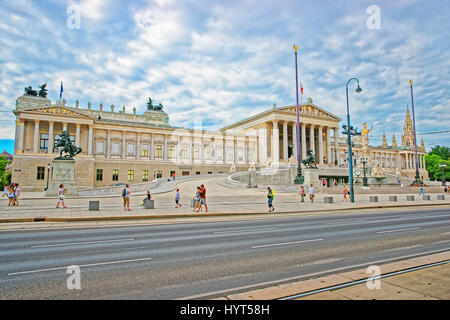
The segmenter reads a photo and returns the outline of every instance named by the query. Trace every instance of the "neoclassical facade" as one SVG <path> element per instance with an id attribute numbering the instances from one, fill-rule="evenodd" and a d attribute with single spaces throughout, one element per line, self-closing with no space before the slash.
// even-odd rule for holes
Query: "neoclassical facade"
<path id="1" fill-rule="evenodd" d="M 162 177 L 169 177 L 174 173 L 178 176 L 229 172 L 231 168 L 242 171 L 254 163 L 257 167 L 266 166 L 268 161 L 282 165 L 287 164 L 292 155 L 295 159 L 299 147 L 301 157 L 305 158 L 308 149 L 312 149 L 320 166 L 334 166 L 336 158 L 339 166 L 346 166 L 346 138 L 338 136 L 340 118 L 314 104 L 311 99 L 300 107 L 300 145 L 297 147 L 296 106 L 274 107 L 266 111 L 215 131 L 174 127 L 169 124 L 169 116 L 163 111 L 148 110 L 142 114 L 137 114 L 135 109 L 128 114 L 123 106 L 119 111 L 112 104 L 106 111 L 102 104 L 94 110 L 90 103 L 82 109 L 77 102 L 73 107 L 67 106 L 65 100 L 54 103 L 45 98 L 26 95 L 17 98 L 15 107 L 16 124 L 14 158 L 12 166 L 12 180 L 21 184 L 23 189 L 41 191 L 46 187 L 53 159 L 57 156 L 58 150 L 52 150 L 62 131 L 68 131 L 73 142 L 84 150 L 76 157 L 75 172 L 78 189 L 85 189 L 108 186 L 121 183 L 141 183 Z M 414 150 L 410 147 L 385 146 L 371 147 L 371 152 L 378 163 L 385 168 L 405 176 L 413 176 L 415 172 L 413 158 Z M 426 176 L 424 158 L 425 150 L 420 148 L 421 175 Z M 354 152 L 358 155 L 361 145 L 356 141 Z"/>

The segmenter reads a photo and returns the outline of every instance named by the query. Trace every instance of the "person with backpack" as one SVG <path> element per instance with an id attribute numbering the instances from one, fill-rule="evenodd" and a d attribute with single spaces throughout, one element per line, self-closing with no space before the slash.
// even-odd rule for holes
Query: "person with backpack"
<path id="1" fill-rule="evenodd" d="M 130 193 L 131 195 L 129 184 L 127 184 L 125 188 L 125 189 L 122 190 L 122 194 L 123 200 L 124 211 L 131 211 L 130 206 Z"/>
<path id="2" fill-rule="evenodd" d="M 310 184 L 309 197 L 311 201 L 312 204 L 314 201 L 314 196 L 315 198 L 314 192 L 314 188 L 312 184 Z"/>
<path id="3" fill-rule="evenodd" d="M 9 206 L 13 205 L 14 207 L 15 192 L 13 187 L 9 187 L 7 196 L 8 196 L 9 201 L 8 206 Z"/>
<path id="4" fill-rule="evenodd" d="M 195 201 L 195 203 L 193 211 L 198 212 L 202 209 L 202 207 L 200 199 L 201 189 L 199 186 L 197 186 L 196 191 L 196 193 L 194 197 Z"/>
<path id="5" fill-rule="evenodd" d="M 58 202 L 56 206 L 56 208 L 59 208 L 59 204 L 62 203 L 63 208 L 67 208 L 67 207 L 64 202 L 64 195 L 66 191 L 66 189 L 64 189 L 64 185 L 62 183 L 59 187 L 58 192 Z"/>
<path id="6" fill-rule="evenodd" d="M 205 212 L 208 212 L 208 210 L 206 202 L 206 189 L 204 185 L 205 184 L 201 184 L 200 193 L 200 202 L 202 206 L 203 204 L 205 208 Z"/>
<path id="7" fill-rule="evenodd" d="M 180 198 L 180 191 L 177 187 L 176 191 L 175 200 L 176 205 L 175 208 L 177 208 L 181 207 Z"/>
<path id="8" fill-rule="evenodd" d="M 269 209 L 268 212 L 273 212 L 274 210 L 273 201 L 274 197 L 274 193 L 273 188 L 272 190 L 269 186 L 268 189 L 267 187 L 268 191 L 267 197 L 268 199 L 268 205 Z"/>

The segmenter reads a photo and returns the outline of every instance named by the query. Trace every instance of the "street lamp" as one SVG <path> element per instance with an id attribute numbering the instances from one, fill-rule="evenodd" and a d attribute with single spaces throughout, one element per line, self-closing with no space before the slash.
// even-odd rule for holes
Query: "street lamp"
<path id="1" fill-rule="evenodd" d="M 48 163 L 47 168 L 47 185 L 45 189 L 46 192 L 48 189 L 49 183 L 50 167 L 50 163 Z"/>
<path id="2" fill-rule="evenodd" d="M 367 161 L 368 160 L 364 159 L 361 161 L 363 164 L 363 186 L 367 187 L 368 185 L 368 181 L 366 175 L 366 168 L 365 166 Z"/>
<path id="3" fill-rule="evenodd" d="M 356 78 L 352 78 L 347 82 L 346 86 L 346 90 L 347 112 L 347 128 L 346 132 L 348 136 L 348 141 L 349 153 L 348 151 L 349 157 L 349 171 L 350 193 L 350 202 L 354 202 L 353 176 L 353 167 L 352 150 L 351 135 L 357 135 L 358 133 L 351 127 L 350 122 L 349 106 L 348 91 L 348 87 L 349 83 L 353 80 L 357 81 L 358 86 L 356 90 L 357 93 L 360 93 L 362 90 L 359 84 L 359 80 Z"/>
<path id="4" fill-rule="evenodd" d="M 294 44 L 295 60 L 296 83 L 296 103 L 297 109 L 296 107 L 297 117 L 296 131 L 297 145 L 297 163 L 298 161 L 297 175 L 294 181 L 295 184 L 303 184 L 304 180 L 304 178 L 302 175 L 301 168 L 300 147 L 300 135 L 299 114 L 299 104 L 298 83 L 298 76 L 297 57 L 298 45 Z"/>
<path id="5" fill-rule="evenodd" d="M 440 169 L 441 167 L 442 173 L 442 179 L 441 183 L 442 181 L 441 185 L 445 187 L 446 186 L 445 173 L 444 175 L 445 168 L 448 166 L 444 163 L 440 163 L 442 164 L 439 164 Z"/>

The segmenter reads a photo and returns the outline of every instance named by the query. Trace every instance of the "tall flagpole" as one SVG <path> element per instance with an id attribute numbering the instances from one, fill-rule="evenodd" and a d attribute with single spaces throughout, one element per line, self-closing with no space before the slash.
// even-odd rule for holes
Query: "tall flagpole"
<path id="1" fill-rule="evenodd" d="M 416 185 L 418 184 L 422 184 L 422 181 L 420 180 L 418 166 L 418 161 L 417 146 L 416 137 L 415 118 L 414 108 L 413 95 L 413 81 L 411 80 L 410 79 L 411 98 L 412 109 L 413 123 L 414 138 L 415 156 L 415 163 L 416 167 L 415 178 L 414 184 Z"/>
<path id="2" fill-rule="evenodd" d="M 297 140 L 297 163 L 298 161 L 297 175 L 294 182 L 296 184 L 303 184 L 304 180 L 304 178 L 302 175 L 301 168 L 300 147 L 300 135 L 299 114 L 299 104 L 298 83 L 298 74 L 297 57 L 298 45 L 294 44 L 295 57 L 295 61 L 296 83 L 296 101 L 297 121 L 296 128 L 297 132 L 296 136 Z"/>

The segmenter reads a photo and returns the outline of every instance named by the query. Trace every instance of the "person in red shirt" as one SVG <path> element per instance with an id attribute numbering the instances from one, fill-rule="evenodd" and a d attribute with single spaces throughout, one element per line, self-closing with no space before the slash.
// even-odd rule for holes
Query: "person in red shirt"
<path id="1" fill-rule="evenodd" d="M 205 184 L 201 184 L 200 199 L 201 202 L 199 202 L 205 206 L 205 212 L 208 212 L 206 201 L 206 189 L 204 185 Z"/>

